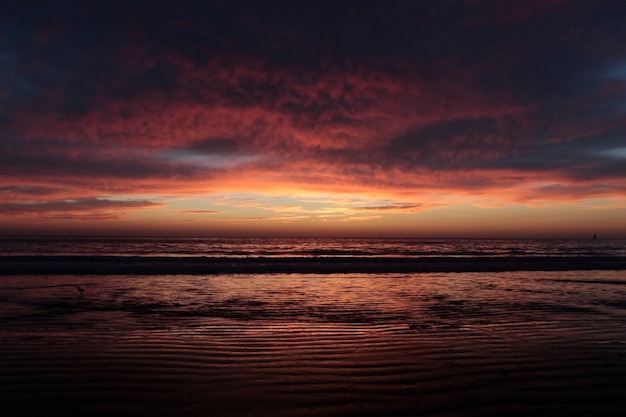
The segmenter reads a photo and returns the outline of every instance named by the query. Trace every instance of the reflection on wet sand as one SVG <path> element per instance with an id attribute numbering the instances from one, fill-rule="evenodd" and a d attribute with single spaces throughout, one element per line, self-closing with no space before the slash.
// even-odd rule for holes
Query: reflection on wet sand
<path id="1" fill-rule="evenodd" d="M 620 415 L 626 404 L 626 345 L 625 322 L 626 276 L 621 272 L 595 272 L 416 274 L 265 275 L 167 276 L 2 276 L 0 291 L 0 407 L 5 416 L 166 415 L 268 416 L 423 415 L 452 416 Z M 78 294 L 76 285 L 87 290 Z"/>

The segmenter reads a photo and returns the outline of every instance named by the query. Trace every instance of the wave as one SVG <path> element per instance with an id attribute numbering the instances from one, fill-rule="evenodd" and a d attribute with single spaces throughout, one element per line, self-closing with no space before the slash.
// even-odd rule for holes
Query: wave
<path id="1" fill-rule="evenodd" d="M 122 256 L 6 256 L 0 258 L 0 275 L 33 274 L 140 274 L 147 275 L 222 274 L 302 273 L 322 274 L 341 273 L 473 272 L 490 271 L 620 270 L 626 269 L 626 257 L 579 257 L 448 257 L 404 258 L 376 257 L 365 258 L 359 257 L 253 257 L 240 258 L 224 257 L 158 257 Z"/>
<path id="2" fill-rule="evenodd" d="M 0 255 L 9 256 L 39 255 L 84 256 L 110 255 L 119 256 L 157 256 L 180 257 L 196 256 L 215 257 L 322 257 L 423 257 L 538 256 L 626 256 L 626 240 L 498 239 L 390 239 L 286 238 L 194 238 L 86 237 L 0 237 Z"/>

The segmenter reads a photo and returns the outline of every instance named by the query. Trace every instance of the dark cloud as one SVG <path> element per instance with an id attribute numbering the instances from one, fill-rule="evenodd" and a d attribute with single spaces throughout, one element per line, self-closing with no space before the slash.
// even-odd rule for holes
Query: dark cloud
<path id="1" fill-rule="evenodd" d="M 523 172 L 546 172 L 559 173 L 563 176 L 572 180 L 583 181 L 588 181 L 623 178 L 626 174 L 626 155 L 619 151 L 625 147 L 620 144 L 626 134 L 626 130 L 623 126 L 618 128 L 583 134 L 576 138 L 564 141 L 552 140 L 540 140 L 530 141 L 520 146 L 520 152 L 516 155 L 510 155 L 484 163 L 483 166 L 488 169 L 498 169 L 507 168 Z"/>
<path id="2" fill-rule="evenodd" d="M 12 139 L 0 143 L 0 163 L 3 167 L 3 175 L 17 175 L 27 178 L 62 178 L 66 177 L 83 178 L 117 178 L 127 180 L 147 178 L 191 178 L 198 174 L 198 169 L 191 166 L 171 163 L 157 159 L 144 149 L 131 146 L 127 147 L 107 147 L 92 145 L 87 143 L 79 145 L 72 143 L 66 143 L 57 139 L 26 141 Z"/>
<path id="3" fill-rule="evenodd" d="M 211 154 L 221 154 L 223 155 L 236 153 L 239 147 L 237 141 L 232 139 L 224 138 L 211 138 L 206 140 L 194 142 L 188 148 L 188 150 L 204 153 Z"/>
<path id="4" fill-rule="evenodd" d="M 114 200 L 102 198 L 77 198 L 73 199 L 53 200 L 41 202 L 18 202 L 0 203 L 0 213 L 7 214 L 18 214 L 33 213 L 76 212 L 134 209 L 156 207 L 160 204 L 147 200 Z"/>
<path id="5" fill-rule="evenodd" d="M 360 211 L 371 211 L 376 212 L 380 211 L 399 212 L 405 212 L 418 211 L 424 209 L 424 205 L 420 204 L 410 203 L 398 203 L 394 204 L 381 206 L 373 206 L 357 207 L 353 210 Z"/>
<path id="6" fill-rule="evenodd" d="M 480 166 L 485 160 L 491 160 L 514 153 L 514 131 L 502 121 L 486 117 L 474 119 L 465 119 L 436 123 L 425 127 L 410 131 L 392 140 L 384 151 L 388 165 L 400 165 L 410 169 L 410 167 L 426 167 L 434 169 L 450 169 L 454 170 Z"/>
<path id="7" fill-rule="evenodd" d="M 122 216 L 118 213 L 114 213 L 109 212 L 105 213 L 85 213 L 87 214 L 79 213 L 81 214 L 73 213 L 66 213 L 48 214 L 39 212 L 38 215 L 41 220 L 52 221 L 52 222 L 63 221 L 72 221 L 76 220 L 89 222 L 98 221 L 104 221 L 120 219 Z"/>
<path id="8" fill-rule="evenodd" d="M 183 210 L 182 212 L 186 214 L 217 214 L 221 213 L 220 211 L 210 210 Z"/>
<path id="9" fill-rule="evenodd" d="M 42 186 L 34 185 L 10 185 L 6 186 L 0 186 L 0 194 L 10 194 L 28 196 L 44 196 L 51 195 L 57 193 L 62 190 L 58 188 Z"/>
<path id="10" fill-rule="evenodd" d="M 102 180 L 112 180 L 128 191 L 136 181 L 220 181 L 223 177 L 288 179 L 297 185 L 341 186 L 404 189 L 487 190 L 493 187 L 514 187 L 525 181 L 544 182 L 550 176 L 568 190 L 580 183 L 574 194 L 620 191 L 605 185 L 625 176 L 624 159 L 614 150 L 623 148 L 625 107 L 626 3 L 617 1 L 512 0 L 422 1 L 217 1 L 91 2 L 8 2 L 0 16 L 0 174 L 2 194 L 45 196 L 50 183 L 62 187 L 79 179 L 98 196 Z"/>

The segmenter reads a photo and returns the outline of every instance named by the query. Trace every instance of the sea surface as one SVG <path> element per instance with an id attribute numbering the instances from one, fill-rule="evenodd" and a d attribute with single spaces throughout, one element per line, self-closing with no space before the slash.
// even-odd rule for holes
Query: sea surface
<path id="1" fill-rule="evenodd" d="M 475 239 L 451 239 L 329 238 L 200 238 L 158 237 L 0 237 L 0 256 L 25 255 L 40 255 L 85 256 L 100 255 L 123 256 L 161 256 L 182 257 L 193 256 L 216 257 L 463 257 L 486 256 L 500 257 L 549 256 L 626 256 L 626 239 Z"/>
<path id="2" fill-rule="evenodd" d="M 7 416 L 304 416 L 622 416 L 626 405 L 626 271 L 622 270 L 402 273 L 264 273 L 192 275 L 143 274 L 48 274 L 0 276 L 0 415 Z M 0 241 L 2 255 L 78 255 L 250 257 L 353 257 L 591 256 L 624 256 L 625 241 L 583 240 L 496 240 L 316 239 L 5 238 Z"/>

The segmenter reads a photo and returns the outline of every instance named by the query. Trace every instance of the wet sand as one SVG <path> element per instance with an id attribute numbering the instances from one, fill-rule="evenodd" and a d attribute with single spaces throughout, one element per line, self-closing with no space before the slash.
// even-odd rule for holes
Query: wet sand
<path id="1" fill-rule="evenodd" d="M 3 416 L 392 416 L 622 416 L 626 401 L 626 275 L 618 270 L 585 272 L 408 274 L 271 275 L 197 276 L 3 276 L 0 283 L 0 411 Z M 79 294 L 76 284 L 86 291 Z"/>
<path id="2" fill-rule="evenodd" d="M 626 270 L 626 257 L 614 256 L 606 256 L 520 257 L 418 257 L 414 258 L 338 257 L 289 257 L 281 258 L 261 257 L 241 258 L 225 257 L 148 257 L 126 256 L 5 256 L 0 258 L 0 275 L 37 274 L 180 274 L 302 273 L 323 274 L 331 273 L 452 272 L 541 271 L 594 270 Z"/>

